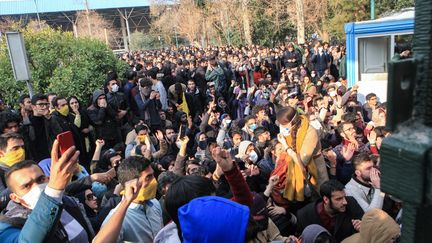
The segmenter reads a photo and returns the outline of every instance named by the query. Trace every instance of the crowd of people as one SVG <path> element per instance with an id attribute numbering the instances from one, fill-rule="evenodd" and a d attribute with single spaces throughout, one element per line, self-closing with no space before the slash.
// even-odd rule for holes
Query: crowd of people
<path id="1" fill-rule="evenodd" d="M 316 41 L 302 45 L 288 44 L 272 48 L 256 46 L 198 48 L 194 47 L 128 52 L 118 56 L 130 65 L 124 78 L 111 71 L 88 101 L 79 100 L 76 96 L 65 97 L 55 93 L 23 95 L 17 100 L 19 109 L 2 109 L 0 117 L 0 242 L 143 242 L 147 243 L 204 242 L 300 242 L 304 243 L 363 242 L 375 243 L 396 242 L 400 235 L 402 205 L 399 200 L 381 191 L 379 152 L 382 140 L 391 134 L 385 127 L 386 104 L 378 102 L 376 94 L 368 94 L 364 105 L 357 100 L 357 86 L 348 87 L 346 79 L 345 47 Z M 70 131 L 75 145 L 60 153 L 58 135 Z"/>

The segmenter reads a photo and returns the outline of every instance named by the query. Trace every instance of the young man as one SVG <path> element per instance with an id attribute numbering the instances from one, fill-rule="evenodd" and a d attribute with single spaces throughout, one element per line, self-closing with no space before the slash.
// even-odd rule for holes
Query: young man
<path id="1" fill-rule="evenodd" d="M 0 220 L 0 242 L 69 242 L 73 243 L 78 242 L 91 242 L 94 232 L 85 215 L 81 211 L 77 202 L 71 198 L 63 196 L 65 188 L 70 181 L 77 164 L 79 153 L 74 147 L 69 148 L 59 159 L 58 154 L 59 144 L 55 141 L 51 152 L 52 156 L 52 161 L 49 180 L 44 174 L 40 167 L 32 161 L 23 161 L 11 167 L 6 176 L 7 185 L 11 192 L 10 198 L 13 202 L 9 203 L 6 212 Z"/>
<path id="2" fill-rule="evenodd" d="M 372 119 L 372 115 L 375 109 L 376 110 L 378 108 L 379 104 L 377 101 L 377 97 L 376 94 L 372 93 L 368 93 L 370 94 L 366 95 L 366 103 L 363 105 L 362 110 L 364 120 L 366 123 L 371 121 Z"/>
<path id="3" fill-rule="evenodd" d="M 340 182 L 334 180 L 330 180 L 323 183 L 320 188 L 321 199 L 306 206 L 298 211 L 297 215 L 299 232 L 302 232 L 305 227 L 312 224 L 319 224 L 328 230 L 336 239 L 339 242 L 355 233 L 359 231 L 361 222 L 360 220 L 364 213 L 362 209 L 358 204 L 354 198 L 345 196 L 344 187 Z"/>
<path id="4" fill-rule="evenodd" d="M 153 171 L 150 160 L 143 158 L 144 157 L 131 156 L 123 161 L 118 168 L 118 178 L 120 183 L 126 187 L 126 183 L 137 178 L 141 187 L 135 189 L 139 190 L 138 195 L 128 207 L 118 236 L 118 241 L 141 242 L 152 242 L 157 233 L 163 227 L 162 222 L 162 210 L 158 200 L 155 198 L 157 187 L 157 182 L 153 175 Z M 103 222 L 102 231 L 106 224 L 112 223 L 111 217 L 115 217 L 116 211 L 123 210 L 121 204 L 112 210 Z"/>
<path id="5" fill-rule="evenodd" d="M 380 174 L 379 170 L 375 168 L 369 154 L 364 153 L 356 155 L 353 161 L 355 170 L 353 177 L 346 185 L 345 192 L 348 196 L 352 196 L 362 208 L 366 213 L 370 208 L 375 208 L 382 209 L 385 194 L 381 192 L 380 187 Z"/>

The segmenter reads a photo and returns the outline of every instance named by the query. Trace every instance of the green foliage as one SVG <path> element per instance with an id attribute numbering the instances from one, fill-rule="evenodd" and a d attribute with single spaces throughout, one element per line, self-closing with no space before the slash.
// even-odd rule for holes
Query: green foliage
<path id="1" fill-rule="evenodd" d="M 377 16 L 379 16 L 385 13 L 387 13 L 393 11 L 398 11 L 405 8 L 414 7 L 414 0 L 376 0 L 376 12 Z"/>
<path id="2" fill-rule="evenodd" d="M 54 92 L 67 97 L 71 95 L 76 95 L 81 101 L 86 102 L 90 94 L 96 89 L 103 87 L 107 71 L 117 71 L 121 78 L 126 68 L 126 64 L 118 59 L 108 47 L 102 42 L 96 40 L 85 38 L 74 38 L 70 32 L 64 32 L 50 28 L 45 28 L 41 30 L 35 30 L 29 28 L 21 30 L 25 40 L 34 91 L 43 93 Z M 24 82 L 15 82 L 12 71 L 7 49 L 4 42 L 0 48 L 0 91 L 6 101 L 10 104 L 16 104 L 18 96 L 23 93 L 28 93 Z"/>
<path id="3" fill-rule="evenodd" d="M 331 2 L 332 7 L 328 22 L 328 28 L 331 36 L 342 37 L 345 35 L 344 28 L 344 24 L 350 22 L 362 21 L 370 19 L 370 0 L 358 0 L 354 1 L 350 0 L 336 0 Z"/>
<path id="4" fill-rule="evenodd" d="M 154 49 L 158 49 L 162 47 L 166 46 L 166 44 L 162 37 L 159 41 L 158 35 L 151 33 L 145 33 L 138 31 L 136 31 L 131 34 L 131 39 L 130 44 L 129 46 L 130 50 L 135 50 Z"/>

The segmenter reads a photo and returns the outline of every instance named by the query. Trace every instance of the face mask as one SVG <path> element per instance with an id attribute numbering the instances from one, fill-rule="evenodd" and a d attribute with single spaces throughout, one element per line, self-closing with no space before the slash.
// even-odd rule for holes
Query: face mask
<path id="1" fill-rule="evenodd" d="M 330 90 L 329 95 L 333 97 L 336 96 L 337 92 L 336 94 L 336 91 L 331 91 Z"/>
<path id="2" fill-rule="evenodd" d="M 150 200 L 156 197 L 157 185 L 158 185 L 156 179 L 153 179 L 147 187 L 143 188 L 141 188 L 135 200 L 142 202 Z"/>
<path id="3" fill-rule="evenodd" d="M 145 143 L 146 136 L 144 135 L 138 135 L 137 137 L 140 143 Z"/>
<path id="4" fill-rule="evenodd" d="M 205 150 L 207 146 L 207 142 L 205 141 L 200 141 L 198 142 L 198 146 L 201 150 Z"/>
<path id="5" fill-rule="evenodd" d="M 315 77 L 316 75 L 317 74 L 313 73 L 312 72 L 311 77 Z"/>
<path id="6" fill-rule="evenodd" d="M 182 142 L 180 141 L 176 141 L 175 143 L 178 148 L 180 149 L 182 144 Z"/>
<path id="7" fill-rule="evenodd" d="M 280 131 L 280 133 L 285 137 L 290 135 L 290 131 L 289 128 L 284 127 L 280 126 L 279 125 Z"/>
<path id="8" fill-rule="evenodd" d="M 63 108 L 58 109 L 58 112 L 63 116 L 67 116 L 69 113 L 69 107 L 66 105 L 62 107 Z"/>
<path id="9" fill-rule="evenodd" d="M 112 92 L 114 93 L 118 92 L 119 88 L 120 87 L 116 84 L 112 85 Z"/>
<path id="10" fill-rule="evenodd" d="M 257 162 L 258 158 L 258 156 L 256 152 L 254 151 L 252 151 L 249 155 L 249 160 L 250 160 L 255 164 Z"/>
<path id="11" fill-rule="evenodd" d="M 25 194 L 22 198 L 28 206 L 30 209 L 34 209 L 39 199 L 41 194 L 45 189 L 47 185 L 47 183 L 42 183 L 44 184 L 38 184 L 38 185 L 33 187 L 29 192 Z"/>
<path id="12" fill-rule="evenodd" d="M 250 124 L 249 127 L 250 130 L 253 131 L 257 128 L 257 125 L 255 124 Z"/>
<path id="13" fill-rule="evenodd" d="M 0 158 L 0 163 L 1 163 L 10 167 L 19 162 L 24 160 L 25 158 L 25 151 L 23 148 L 19 148 L 19 149 L 11 151 L 8 152 L 4 154 L 4 156 Z"/>
<path id="14" fill-rule="evenodd" d="M 231 120 L 225 120 L 225 123 L 228 125 L 233 121 Z"/>

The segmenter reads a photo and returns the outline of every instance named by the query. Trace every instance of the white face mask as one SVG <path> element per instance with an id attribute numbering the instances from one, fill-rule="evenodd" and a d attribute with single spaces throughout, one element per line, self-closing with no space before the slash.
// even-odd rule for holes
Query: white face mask
<path id="1" fill-rule="evenodd" d="M 280 130 L 280 134 L 285 137 L 290 135 L 290 129 L 285 127 L 279 126 Z"/>
<path id="2" fill-rule="evenodd" d="M 180 141 L 176 141 L 175 143 L 178 148 L 180 149 L 182 144 L 182 142 Z"/>
<path id="3" fill-rule="evenodd" d="M 119 88 L 120 87 L 116 84 L 112 85 L 112 92 L 115 92 L 113 93 L 118 92 Z"/>
<path id="4" fill-rule="evenodd" d="M 337 92 L 336 94 L 336 91 L 331 91 L 330 90 L 329 95 L 332 97 L 336 96 Z"/>
<path id="5" fill-rule="evenodd" d="M 225 120 L 225 123 L 228 125 L 233 121 L 231 120 Z"/>
<path id="6" fill-rule="evenodd" d="M 257 162 L 258 158 L 258 156 L 256 152 L 254 151 L 252 151 L 249 155 L 249 160 L 250 160 L 255 164 Z"/>
<path id="7" fill-rule="evenodd" d="M 29 192 L 25 194 L 22 198 L 29 207 L 30 209 L 34 209 L 39 199 L 41 194 L 45 189 L 47 185 L 47 183 L 41 183 L 43 184 L 38 184 L 38 185 L 33 187 Z"/>
<path id="8" fill-rule="evenodd" d="M 311 77 L 315 77 L 316 75 L 317 74 L 313 73 L 312 72 Z"/>

